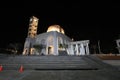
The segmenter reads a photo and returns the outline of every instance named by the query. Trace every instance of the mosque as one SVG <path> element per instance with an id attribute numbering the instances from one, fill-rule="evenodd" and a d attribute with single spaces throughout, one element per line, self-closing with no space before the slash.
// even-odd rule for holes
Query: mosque
<path id="1" fill-rule="evenodd" d="M 53 25 L 49 26 L 46 32 L 39 34 L 37 34 L 38 23 L 39 19 L 37 17 L 33 16 L 30 19 L 29 23 L 28 34 L 24 44 L 23 55 L 89 55 L 89 40 L 75 41 L 74 41 L 67 36 L 66 37 L 65 32 L 63 28 L 59 25 Z"/>

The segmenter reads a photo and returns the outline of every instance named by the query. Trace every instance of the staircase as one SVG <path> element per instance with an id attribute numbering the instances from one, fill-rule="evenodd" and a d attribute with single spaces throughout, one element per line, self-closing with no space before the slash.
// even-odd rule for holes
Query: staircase
<path id="1" fill-rule="evenodd" d="M 102 60 L 95 56 L 90 55 L 78 56 L 51 56 L 53 55 L 45 56 L 24 56 L 20 55 L 22 56 L 0 56 L 0 64 L 2 70 L 4 70 L 0 72 L 0 80 L 9 80 L 7 79 L 14 80 L 34 80 L 32 79 L 40 80 L 38 79 L 45 80 L 76 80 L 76 78 L 79 80 L 114 80 L 119 80 L 120 78 L 119 73 L 120 75 L 120 70 L 119 72 L 118 68 L 117 68 L 103 62 Z"/>
<path id="2" fill-rule="evenodd" d="M 24 66 L 25 69 L 28 70 L 55 70 L 53 69 L 60 70 L 69 70 L 67 69 L 76 70 L 83 70 L 88 69 L 86 70 L 91 69 L 97 69 L 97 67 L 95 66 L 93 66 L 89 64 L 91 62 L 84 60 L 84 57 L 86 56 L 8 56 L 6 57 L 0 58 L 0 66 L 1 64 L 4 68 L 4 70 L 13 70 L 18 69 L 21 65 Z"/>
<path id="3" fill-rule="evenodd" d="M 59 56 L 64 56 L 68 55 L 67 52 L 68 51 L 65 51 L 59 50 Z"/>

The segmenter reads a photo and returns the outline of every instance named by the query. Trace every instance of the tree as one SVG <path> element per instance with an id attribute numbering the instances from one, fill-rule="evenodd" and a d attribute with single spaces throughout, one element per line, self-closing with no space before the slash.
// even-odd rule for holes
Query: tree
<path id="1" fill-rule="evenodd" d="M 22 49 L 22 44 L 20 43 L 10 43 L 7 47 L 8 50 L 15 54 L 21 53 Z"/>
<path id="2" fill-rule="evenodd" d="M 93 44 L 95 45 L 91 45 L 92 53 L 93 54 L 97 54 L 97 45 Z"/>

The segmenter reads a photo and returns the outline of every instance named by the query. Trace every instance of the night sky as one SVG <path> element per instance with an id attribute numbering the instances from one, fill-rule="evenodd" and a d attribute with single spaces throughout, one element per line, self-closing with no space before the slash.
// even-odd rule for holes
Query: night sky
<path id="1" fill-rule="evenodd" d="M 38 34 L 41 33 L 46 32 L 47 28 L 51 25 L 56 24 L 60 25 L 65 31 L 65 34 L 71 38 L 75 38 L 73 39 L 77 41 L 80 40 L 90 40 L 90 44 L 92 45 L 96 44 L 97 46 L 97 42 L 100 41 L 100 45 L 103 52 L 105 51 L 109 51 L 114 48 L 114 50 L 116 46 L 116 42 L 115 41 L 118 37 L 120 33 L 120 28 L 119 30 L 120 24 L 120 14 L 119 10 L 120 10 L 119 6 L 114 6 L 115 2 L 112 3 L 114 3 L 112 6 L 104 4 L 99 4 L 101 3 L 97 2 L 95 4 L 91 2 L 93 4 L 89 4 L 89 2 L 83 4 L 83 3 L 78 2 L 74 2 L 70 1 L 72 2 L 59 2 L 37 3 L 37 2 L 32 4 L 32 2 L 28 4 L 25 3 L 20 5 L 15 4 L 14 6 L 4 7 L 4 6 L 0 8 L 1 12 L 0 10 L 0 29 L 0 47 L 2 48 L 6 47 L 9 43 L 19 43 L 24 44 L 25 38 L 27 37 L 27 33 L 29 25 L 29 20 L 31 16 L 35 16 L 39 18 L 38 29 Z"/>

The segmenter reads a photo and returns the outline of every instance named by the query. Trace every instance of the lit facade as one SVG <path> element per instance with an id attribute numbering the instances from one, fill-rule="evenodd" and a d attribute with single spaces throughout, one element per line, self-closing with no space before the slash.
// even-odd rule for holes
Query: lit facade
<path id="1" fill-rule="evenodd" d="M 64 31 L 63 28 L 62 28 L 58 25 L 53 25 L 49 26 L 47 32 L 42 33 L 37 35 L 37 33 L 36 35 L 37 31 L 38 19 L 36 17 L 32 17 L 31 16 L 30 21 L 32 20 L 36 22 L 32 23 L 34 22 L 30 22 L 31 25 L 33 25 L 33 26 L 29 26 L 28 33 L 28 35 L 25 41 L 23 52 L 23 55 L 64 55 L 62 54 L 67 55 L 89 55 L 89 40 L 78 41 L 74 41 L 67 36 L 66 36 Z M 31 28 L 31 27 L 35 27 L 36 28 Z M 33 32 L 31 32 L 32 30 Z M 32 33 L 32 35 L 30 34 Z"/>

